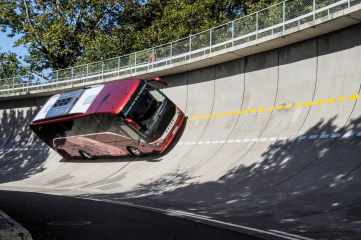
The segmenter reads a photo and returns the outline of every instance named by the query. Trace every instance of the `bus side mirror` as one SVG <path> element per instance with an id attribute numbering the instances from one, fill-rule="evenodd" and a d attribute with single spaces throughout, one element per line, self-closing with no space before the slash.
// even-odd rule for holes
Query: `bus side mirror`
<path id="1" fill-rule="evenodd" d="M 159 78 L 154 78 L 150 80 L 148 80 L 149 82 L 152 81 L 160 82 L 162 85 L 167 86 L 168 85 L 166 81 L 162 78 L 158 77 Z"/>
<path id="2" fill-rule="evenodd" d="M 126 123 L 127 122 L 133 127 L 138 130 L 142 128 L 136 123 L 136 122 L 131 119 L 125 119 Z"/>

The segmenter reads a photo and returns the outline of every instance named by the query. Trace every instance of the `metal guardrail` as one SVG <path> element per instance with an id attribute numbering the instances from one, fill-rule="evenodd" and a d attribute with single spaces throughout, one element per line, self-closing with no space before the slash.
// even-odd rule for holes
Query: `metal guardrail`
<path id="1" fill-rule="evenodd" d="M 5 79 L 0 80 L 0 95 L 6 95 L 19 92 L 28 92 L 32 90 L 49 89 L 54 89 L 65 86 L 74 86 L 81 83 L 95 81 L 156 68 L 202 56 L 207 54 L 269 36 L 323 17 L 344 9 L 360 4 L 361 0 L 291 0 L 279 3 L 252 14 L 185 38 L 169 43 L 127 55 L 74 67 L 40 74 L 35 74 Z"/>

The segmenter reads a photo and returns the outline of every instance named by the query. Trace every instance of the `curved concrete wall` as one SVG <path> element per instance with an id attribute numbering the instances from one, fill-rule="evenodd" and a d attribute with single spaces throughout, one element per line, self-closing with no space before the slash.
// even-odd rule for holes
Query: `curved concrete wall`
<path id="1" fill-rule="evenodd" d="M 359 100 L 361 77 L 361 24 L 284 47 L 204 68 L 165 77 L 170 86 L 162 89 L 189 117 L 171 147 L 162 155 L 143 158 L 113 158 L 88 161 L 61 159 L 57 154 L 44 148 L 43 143 L 28 131 L 27 125 L 46 98 L 37 98 L 5 102 L 1 103 L 1 122 L 0 159 L 1 189 L 58 193 L 111 200 L 121 200 L 164 209 L 171 208 L 208 216 L 220 221 L 264 230 L 275 229 L 307 238 L 324 239 L 358 239 L 361 235 L 361 189 L 360 185 L 361 105 Z M 274 239 L 275 235 L 249 231 L 267 239 Z"/>

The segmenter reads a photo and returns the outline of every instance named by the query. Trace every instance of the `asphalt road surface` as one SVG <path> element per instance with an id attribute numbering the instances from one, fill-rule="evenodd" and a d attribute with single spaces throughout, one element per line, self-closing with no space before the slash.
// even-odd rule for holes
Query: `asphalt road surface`
<path id="1" fill-rule="evenodd" d="M 34 193 L 15 192 L 7 191 L 0 191 L 0 209 L 20 224 L 30 232 L 34 240 L 43 239 L 59 240 L 74 239 L 78 240 L 93 239 L 165 239 L 169 240 L 182 239 L 198 239 L 217 240 L 222 239 L 253 240 L 260 239 L 255 237 L 244 235 L 240 233 L 195 222 L 177 217 L 174 217 L 150 211 L 103 202 L 99 202 L 74 198 Z"/>

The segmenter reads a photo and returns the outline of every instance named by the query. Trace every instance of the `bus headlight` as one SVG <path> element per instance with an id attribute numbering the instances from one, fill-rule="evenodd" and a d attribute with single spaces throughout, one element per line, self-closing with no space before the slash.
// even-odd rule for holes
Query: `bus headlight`
<path id="1" fill-rule="evenodd" d="M 161 139 L 155 142 L 151 143 L 150 144 L 157 147 L 163 144 L 164 140 L 165 139 Z"/>

